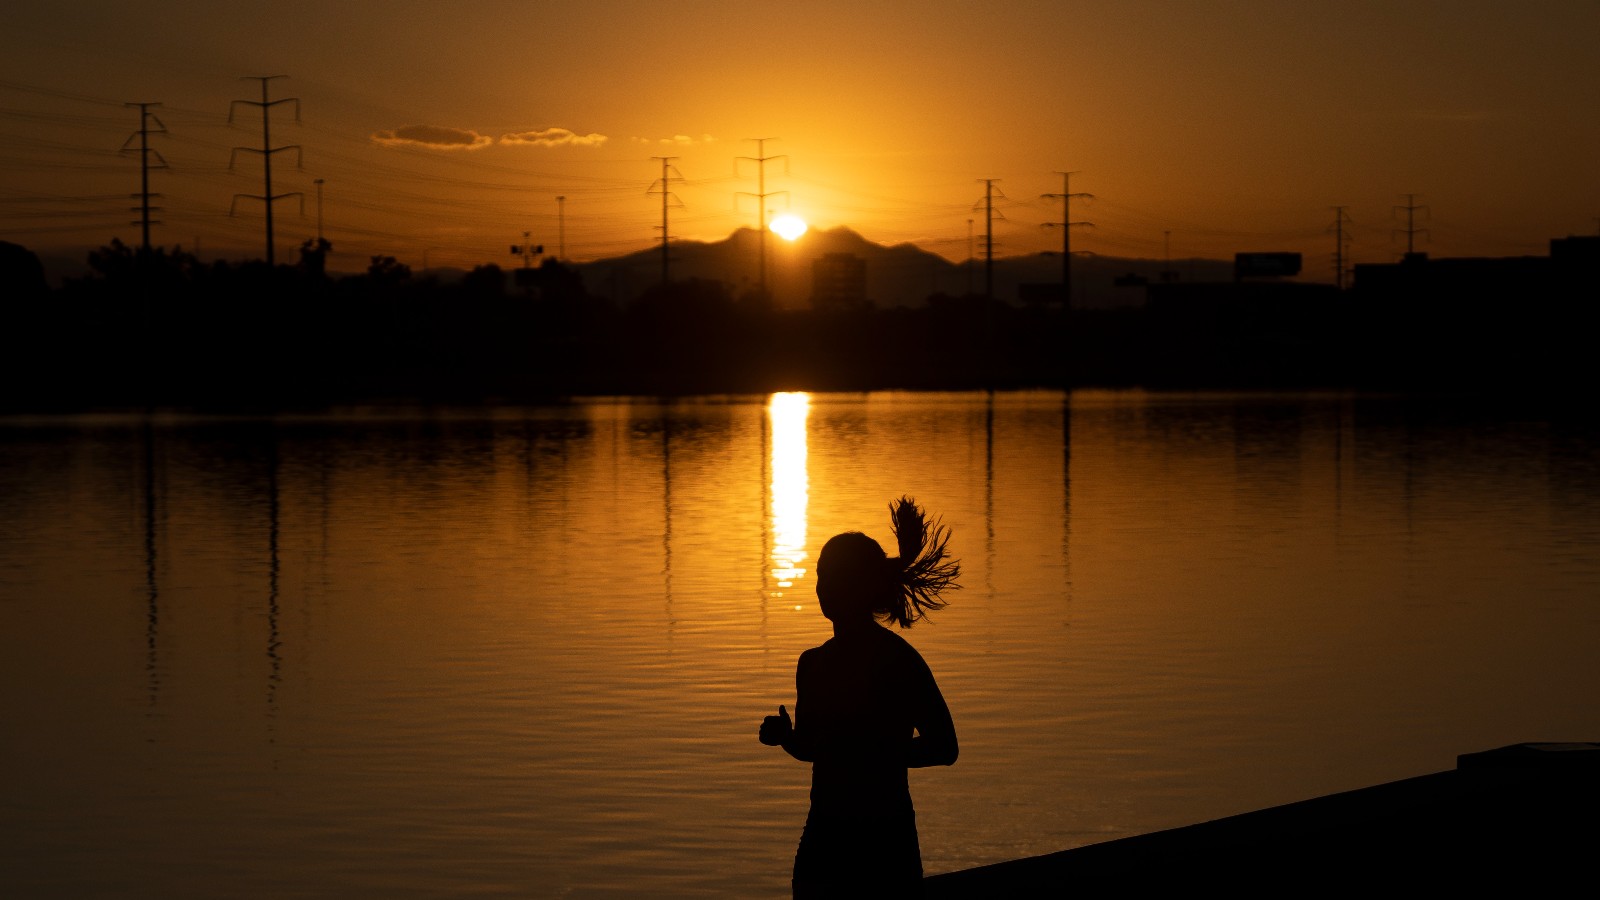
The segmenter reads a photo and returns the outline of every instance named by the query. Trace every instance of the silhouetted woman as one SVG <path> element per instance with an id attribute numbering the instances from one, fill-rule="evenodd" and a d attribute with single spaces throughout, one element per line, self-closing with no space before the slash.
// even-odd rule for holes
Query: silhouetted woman
<path id="1" fill-rule="evenodd" d="M 907 769 L 955 763 L 959 749 L 951 715 L 929 667 L 911 645 L 885 626 L 892 621 L 903 629 L 945 603 L 939 593 L 955 588 L 960 565 L 947 557 L 948 530 L 936 521 L 930 524 L 912 500 L 904 497 L 889 506 L 900 556 L 890 559 L 876 541 L 859 532 L 840 533 L 826 542 L 818 558 L 816 590 L 822 612 L 833 624 L 834 638 L 800 655 L 796 676 L 797 696 L 794 722 L 784 706 L 763 721 L 759 739 L 813 765 L 810 809 L 796 855 L 792 884 L 794 897 L 904 897 L 921 895 L 922 867 Z"/>

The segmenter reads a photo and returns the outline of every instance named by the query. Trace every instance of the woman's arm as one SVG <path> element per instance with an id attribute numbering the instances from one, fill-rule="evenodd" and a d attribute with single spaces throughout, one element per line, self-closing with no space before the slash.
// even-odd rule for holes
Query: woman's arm
<path id="1" fill-rule="evenodd" d="M 780 705 L 778 715 L 764 717 L 759 736 L 762 743 L 771 746 L 780 746 L 794 758 L 804 762 L 814 761 L 814 749 L 808 733 L 798 728 L 801 705 L 807 692 L 806 658 L 803 653 L 796 672 L 797 702 L 793 723 L 785 707 Z"/>
<path id="2" fill-rule="evenodd" d="M 815 749 L 810 732 L 802 728 L 801 710 L 808 697 L 811 678 L 809 674 L 808 656 L 810 651 L 802 653 L 797 664 L 796 675 L 796 704 L 794 725 L 788 737 L 781 744 L 784 750 L 795 759 L 804 762 L 813 762 L 815 758 Z"/>
<path id="3" fill-rule="evenodd" d="M 908 753 L 907 767 L 912 768 L 954 764 L 959 756 L 959 747 L 951 714 L 931 671 L 919 656 L 917 660 L 919 672 L 918 687 L 913 702 L 917 712 L 914 724 L 916 734 L 912 737 Z"/>

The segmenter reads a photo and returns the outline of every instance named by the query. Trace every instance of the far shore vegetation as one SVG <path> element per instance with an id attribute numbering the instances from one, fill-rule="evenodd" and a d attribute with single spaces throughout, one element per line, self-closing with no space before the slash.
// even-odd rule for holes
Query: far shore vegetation
<path id="1" fill-rule="evenodd" d="M 1120 309 L 1074 309 L 1057 302 L 1020 303 L 977 295 L 929 294 L 919 306 L 878 307 L 871 298 L 779 311 L 757 292 L 706 278 L 666 281 L 621 302 L 591 293 L 578 270 L 550 259 L 526 271 L 482 265 L 450 281 L 418 276 L 389 256 L 374 256 L 364 273 L 332 276 L 323 268 L 330 244 L 306 241 L 292 265 L 199 260 L 180 249 L 141 250 L 115 242 L 90 254 L 88 275 L 50 287 L 33 253 L 15 243 L 0 246 L 0 314 L 5 322 L 3 412 L 157 408 L 209 410 L 309 409 L 371 403 L 532 403 L 579 396 L 737 394 L 787 390 L 964 390 L 1040 388 L 1573 390 L 1588 383 L 1595 267 L 1489 267 L 1462 277 L 1407 276 L 1402 263 L 1365 290 L 1290 282 L 1151 285 L 1146 303 Z"/>

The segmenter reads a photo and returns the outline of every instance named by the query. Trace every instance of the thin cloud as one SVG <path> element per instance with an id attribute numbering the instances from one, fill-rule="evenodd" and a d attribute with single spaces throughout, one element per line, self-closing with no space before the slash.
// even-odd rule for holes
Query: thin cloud
<path id="1" fill-rule="evenodd" d="M 500 137 L 500 142 L 504 144 L 518 144 L 548 146 L 599 146 L 608 140 L 607 136 L 596 133 L 580 135 L 566 128 L 553 127 L 546 129 L 505 134 Z"/>
<path id="2" fill-rule="evenodd" d="M 494 141 L 491 137 L 472 131 L 441 126 L 425 125 L 412 125 L 376 132 L 371 138 L 378 143 L 393 146 L 419 146 L 445 150 L 476 149 L 491 145 Z"/>
<path id="3" fill-rule="evenodd" d="M 632 139 L 635 143 L 682 146 L 713 143 L 716 139 L 712 135 L 704 134 L 697 138 L 681 134 L 668 138 L 655 139 L 638 137 Z"/>

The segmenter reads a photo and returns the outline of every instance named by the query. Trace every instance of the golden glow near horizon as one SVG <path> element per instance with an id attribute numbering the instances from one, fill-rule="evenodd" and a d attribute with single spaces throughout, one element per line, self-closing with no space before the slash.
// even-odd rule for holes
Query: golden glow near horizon
<path id="1" fill-rule="evenodd" d="M 910 244 L 958 263 L 973 255 L 987 220 L 985 180 L 995 181 L 993 241 L 1002 258 L 1058 253 L 1069 231 L 1074 252 L 1143 260 L 1231 259 L 1237 251 L 1300 251 L 1310 279 L 1331 281 L 1336 240 L 1348 239 L 1347 262 L 1394 262 L 1408 244 L 1395 236 L 1397 203 L 1427 206 L 1425 250 L 1435 257 L 1544 255 L 1552 238 L 1594 233 L 1600 118 L 1589 114 L 1600 6 L 1591 0 L 1315 5 L 1088 0 L 1072 4 L 865 4 L 818 0 L 799 13 L 783 5 L 749 7 L 734 19 L 713 5 L 689 4 L 664 23 L 612 3 L 564 6 L 552 19 L 563 33 L 591 35 L 582 54 L 531 54 L 499 4 L 456 4 L 443 42 L 427 0 L 321 4 L 315 29 L 277 6 L 160 0 L 153 6 L 82 0 L 65 16 L 54 3 L 11 4 L 0 37 L 0 238 L 74 263 L 112 239 L 141 240 L 128 196 L 141 190 L 138 102 L 152 101 L 150 191 L 161 196 L 152 243 L 199 252 L 204 261 L 261 257 L 266 203 L 239 198 L 282 194 L 274 224 L 280 261 L 292 263 L 301 242 L 325 232 L 333 271 L 362 271 L 376 254 L 426 268 L 520 265 L 505 249 L 527 240 L 576 264 L 619 257 L 672 241 L 720 241 L 754 224 L 742 196 L 783 193 L 809 225 L 803 242 L 843 226 L 880 245 Z M 780 78 L 745 77 L 771 66 L 770 48 L 744 35 L 777 34 L 808 52 Z M 286 149 L 265 184 L 263 119 L 256 76 L 269 76 L 273 148 Z M 1333 233 L 1334 207 L 1346 207 L 1350 230 Z M 671 159 L 667 196 L 649 191 Z M 1094 227 L 1054 229 L 1067 217 Z"/>
<path id="2" fill-rule="evenodd" d="M 806 232 L 808 227 L 806 222 L 798 216 L 791 214 L 783 214 L 774 219 L 769 226 L 770 230 L 777 234 L 784 239 L 790 241 L 796 240 Z"/>
<path id="3" fill-rule="evenodd" d="M 773 597 L 783 597 L 803 579 L 807 572 L 805 568 L 809 490 L 807 459 L 807 423 L 810 407 L 810 395 L 803 392 L 774 393 L 767 407 L 771 428 L 771 512 Z"/>

